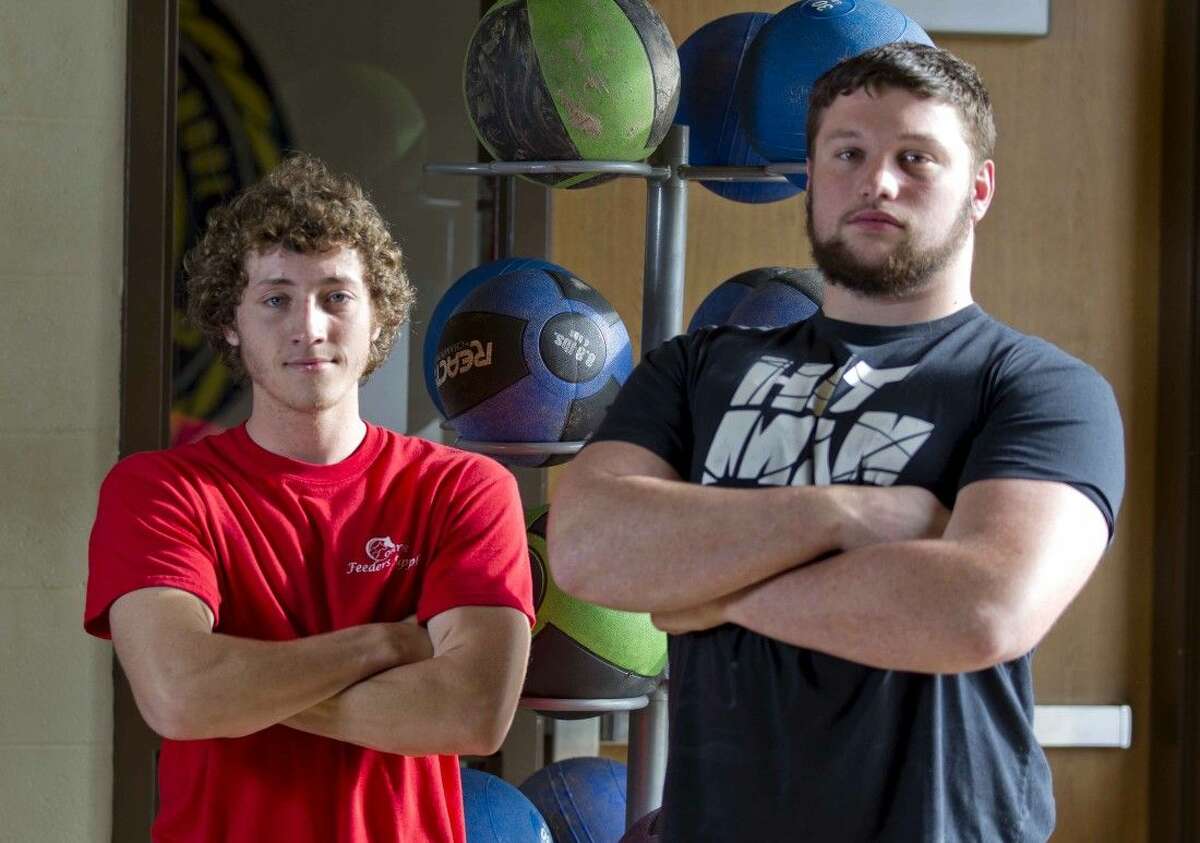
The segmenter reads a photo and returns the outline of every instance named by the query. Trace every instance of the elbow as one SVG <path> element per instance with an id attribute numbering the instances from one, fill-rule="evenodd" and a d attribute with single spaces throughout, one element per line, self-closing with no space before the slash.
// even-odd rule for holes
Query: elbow
<path id="1" fill-rule="evenodd" d="M 256 730 L 236 726 L 223 712 L 227 710 L 221 701 L 212 698 L 211 693 L 189 684 L 184 676 L 169 676 L 164 674 L 154 684 L 152 688 L 134 689 L 135 701 L 146 725 L 162 738 L 178 741 L 242 737 Z"/>
<path id="2" fill-rule="evenodd" d="M 507 735 L 507 729 L 497 730 L 484 725 L 474 730 L 472 734 L 464 738 L 463 746 L 456 754 L 480 756 L 486 756 L 494 754 L 499 751 Z"/>
<path id="3" fill-rule="evenodd" d="M 982 670 L 1010 661 L 1026 654 L 1035 646 L 1040 635 L 1031 634 L 1031 621 L 1010 608 L 990 607 L 976 612 L 966 643 L 964 656 L 969 663 L 964 670 Z"/>
<path id="4" fill-rule="evenodd" d="M 481 756 L 491 755 L 499 751 L 507 735 L 515 708 L 515 700 L 513 705 L 506 707 L 501 703 L 490 709 L 482 705 L 468 705 L 459 710 L 447 712 L 445 745 L 436 749 L 438 754 Z M 508 716 L 503 716 L 499 709 L 504 709 Z"/>
<path id="5" fill-rule="evenodd" d="M 489 704 L 477 705 L 465 720 L 465 726 L 462 738 L 465 747 L 459 754 L 484 756 L 493 754 L 498 751 L 505 740 L 512 724 L 517 703 L 516 699 L 509 700 L 497 698 L 492 699 Z"/>
<path id="6" fill-rule="evenodd" d="M 197 740 L 216 736 L 206 732 L 203 719 L 184 693 L 159 692 L 148 696 L 135 695 L 139 710 L 147 726 L 162 738 L 176 741 Z"/>

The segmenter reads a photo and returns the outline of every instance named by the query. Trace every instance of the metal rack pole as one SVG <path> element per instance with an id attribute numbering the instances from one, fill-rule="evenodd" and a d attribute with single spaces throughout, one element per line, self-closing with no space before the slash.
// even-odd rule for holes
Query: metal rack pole
<path id="1" fill-rule="evenodd" d="M 687 211 L 687 184 L 680 174 L 680 167 L 686 164 L 688 153 L 688 128 L 674 125 L 657 152 L 654 163 L 668 165 L 672 174 L 665 180 L 647 180 L 647 210 L 641 346 L 643 354 L 681 331 L 686 249 Z M 668 728 L 666 679 L 652 694 L 646 707 L 630 713 L 627 777 L 626 827 L 630 826 L 640 818 L 661 805 L 666 769 Z"/>
<path id="2" fill-rule="evenodd" d="M 671 128 L 651 163 L 669 166 L 670 175 L 666 180 L 648 179 L 641 346 L 643 354 L 681 331 L 682 317 L 687 221 L 687 182 L 681 177 L 679 168 L 686 164 L 688 152 L 688 127 L 676 125 Z"/>

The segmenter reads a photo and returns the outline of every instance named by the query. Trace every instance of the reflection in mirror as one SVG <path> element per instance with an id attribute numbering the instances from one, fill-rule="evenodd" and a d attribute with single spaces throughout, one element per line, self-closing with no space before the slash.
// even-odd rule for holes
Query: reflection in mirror
<path id="1" fill-rule="evenodd" d="M 420 296 L 389 360 L 362 388 L 362 413 L 368 420 L 402 431 L 439 440 L 438 415 L 423 387 L 419 349 L 425 325 L 440 295 L 456 277 L 478 262 L 477 182 L 422 174 L 431 149 L 440 160 L 476 160 L 478 150 L 461 99 L 461 57 L 479 15 L 473 3 L 403 4 L 365 0 L 298 7 L 278 0 L 184 0 L 180 1 L 175 224 L 176 287 L 173 344 L 172 443 L 184 442 L 241 423 L 249 414 L 249 388 L 237 382 L 184 317 L 186 299 L 181 268 L 182 257 L 200 233 L 208 211 L 267 172 L 289 149 L 308 151 L 362 183 L 404 249 L 407 270 Z"/>

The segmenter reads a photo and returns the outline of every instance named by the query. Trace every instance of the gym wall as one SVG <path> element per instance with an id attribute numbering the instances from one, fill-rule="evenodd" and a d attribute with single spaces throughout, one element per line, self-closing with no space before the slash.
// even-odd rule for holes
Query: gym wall
<path id="1" fill-rule="evenodd" d="M 0 284 L 7 300 L 0 314 L 7 355 L 0 376 L 0 685 L 0 840 L 53 842 L 108 840 L 111 822 L 112 714 L 111 647 L 82 634 L 81 625 L 87 542 L 100 481 L 117 457 L 123 221 L 126 0 L 95 0 L 85 3 L 0 3 L 0 255 Z"/>
<path id="2" fill-rule="evenodd" d="M 1158 0 L 1135 4 L 1053 0 L 1049 36 L 1042 38 L 932 36 L 937 42 L 977 64 L 994 98 L 998 125 L 997 198 L 978 232 L 974 294 L 986 310 L 1022 330 L 1045 337 L 1097 367 L 1113 384 L 1126 426 L 1128 485 L 1115 541 L 1090 584 L 1038 651 L 1035 666 L 1039 703 L 1131 704 L 1135 715 L 1131 750 L 1051 750 L 1060 816 L 1055 841 L 1146 840 L 1149 779 L 1151 583 L 1155 486 L 1154 445 L 1157 406 L 1159 225 L 1164 3 Z M 604 292 L 635 336 L 640 329 L 645 190 L 640 181 L 622 180 L 598 187 L 552 195 L 552 258 Z M 764 206 L 736 205 L 694 184 L 690 189 L 685 323 L 706 293 L 722 280 L 753 266 L 811 264 L 805 239 L 802 197 Z M 678 45 L 703 23 L 736 11 L 779 11 L 786 3 L 721 0 L 655 0 Z"/>

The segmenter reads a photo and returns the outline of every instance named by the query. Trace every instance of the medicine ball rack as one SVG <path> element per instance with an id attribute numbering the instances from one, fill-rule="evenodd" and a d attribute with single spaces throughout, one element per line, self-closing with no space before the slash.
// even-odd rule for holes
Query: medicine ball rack
<path id="1" fill-rule="evenodd" d="M 425 166 L 426 173 L 483 177 L 527 175 L 592 173 L 646 179 L 647 193 L 641 348 L 642 354 L 681 332 L 685 267 L 688 181 L 782 182 L 790 174 L 804 171 L 804 164 L 775 164 L 759 167 L 713 167 L 688 165 L 688 127 L 674 124 L 648 163 L 613 161 L 531 161 L 475 163 L 430 163 Z M 665 680 L 648 695 L 614 700 L 522 698 L 520 706 L 540 711 L 597 714 L 622 710 L 630 710 L 626 827 L 661 805 L 668 742 Z M 543 455 L 574 455 L 585 442 L 485 442 L 457 439 L 456 447 L 498 457 L 525 457 Z"/>

